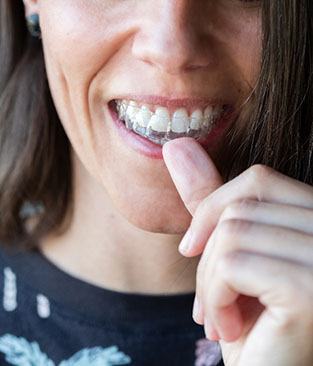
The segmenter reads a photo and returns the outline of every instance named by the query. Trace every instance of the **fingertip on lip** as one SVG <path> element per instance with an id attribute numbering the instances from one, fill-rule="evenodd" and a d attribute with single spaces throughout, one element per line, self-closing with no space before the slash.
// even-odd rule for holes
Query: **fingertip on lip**
<path id="1" fill-rule="evenodd" d="M 162 153 L 165 152 L 165 153 L 169 152 L 171 148 L 178 145 L 179 146 L 184 146 L 184 147 L 191 143 L 194 144 L 194 143 L 199 144 L 193 137 L 180 137 L 166 142 L 162 147 Z"/>
<path id="2" fill-rule="evenodd" d="M 183 142 L 184 141 L 185 143 L 189 141 L 197 142 L 194 137 L 186 136 L 182 137 L 176 138 L 175 139 L 167 141 L 163 146 L 164 147 L 166 145 L 177 144 L 177 143 L 179 144 Z"/>
<path id="3" fill-rule="evenodd" d="M 172 145 L 176 143 L 174 142 L 179 139 L 174 139 L 169 141 L 168 141 L 163 144 L 162 149 L 162 153 L 164 153 L 164 152 L 166 153 L 170 148 L 171 150 Z"/>
<path id="4" fill-rule="evenodd" d="M 181 142 L 177 140 L 185 139 L 188 137 L 181 137 L 183 138 L 179 138 L 168 141 L 162 146 L 162 154 L 164 159 L 164 157 L 166 158 L 169 156 L 171 156 L 173 152 L 173 147 L 175 151 L 175 147 L 178 143 L 178 146 Z M 189 136 L 188 139 L 191 139 Z"/>
<path id="5" fill-rule="evenodd" d="M 171 150 L 172 146 L 174 140 L 170 141 L 169 141 L 165 143 L 162 147 L 162 155 L 164 160 L 166 160 L 168 156 L 172 155 L 171 154 Z"/>
<path id="6" fill-rule="evenodd" d="M 167 160 L 169 155 L 171 155 L 170 148 L 171 150 L 171 144 L 169 144 L 173 141 L 169 141 L 165 143 L 162 147 L 162 152 L 163 160 L 165 161 Z"/>

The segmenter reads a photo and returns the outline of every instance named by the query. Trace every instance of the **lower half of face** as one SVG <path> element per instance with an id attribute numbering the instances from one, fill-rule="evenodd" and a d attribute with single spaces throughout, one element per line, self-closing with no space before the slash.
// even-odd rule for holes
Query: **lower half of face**
<path id="1" fill-rule="evenodd" d="M 144 2 L 137 0 L 122 1 L 74 0 L 51 0 L 41 2 L 39 7 L 44 51 L 49 83 L 53 98 L 62 123 L 76 154 L 91 176 L 101 184 L 111 198 L 113 203 L 126 219 L 139 228 L 152 232 L 181 234 L 189 227 L 191 217 L 180 198 L 172 181 L 162 157 L 162 146 L 166 141 L 186 135 L 196 138 L 212 158 L 224 148 L 221 144 L 223 134 L 235 119 L 241 105 L 249 94 L 258 76 L 260 55 L 260 9 L 232 0 L 189 2 L 154 1 Z"/>

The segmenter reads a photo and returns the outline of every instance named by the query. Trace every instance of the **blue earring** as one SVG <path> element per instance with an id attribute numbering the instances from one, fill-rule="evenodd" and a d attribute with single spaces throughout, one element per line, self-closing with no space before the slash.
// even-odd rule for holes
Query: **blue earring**
<path id="1" fill-rule="evenodd" d="M 41 31 L 39 23 L 39 14 L 38 16 L 37 12 L 26 17 L 27 25 L 27 27 L 31 35 L 36 38 L 41 38 Z"/>

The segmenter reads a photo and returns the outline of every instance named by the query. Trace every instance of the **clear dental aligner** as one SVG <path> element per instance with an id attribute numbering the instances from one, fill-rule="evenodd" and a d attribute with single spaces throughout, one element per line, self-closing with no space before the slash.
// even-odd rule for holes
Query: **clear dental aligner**
<path id="1" fill-rule="evenodd" d="M 162 106 L 158 106 L 152 107 L 146 104 L 140 105 L 134 101 L 130 100 L 115 100 L 118 115 L 120 120 L 124 121 L 127 128 L 132 130 L 138 134 L 158 144 L 163 145 L 168 141 L 180 137 L 192 137 L 196 139 L 207 136 L 214 126 L 216 121 L 224 111 L 223 107 L 219 106 L 214 107 L 210 106 L 206 107 L 203 112 L 200 108 L 194 110 L 190 116 L 185 108 L 178 108 L 171 115 L 168 109 Z"/>

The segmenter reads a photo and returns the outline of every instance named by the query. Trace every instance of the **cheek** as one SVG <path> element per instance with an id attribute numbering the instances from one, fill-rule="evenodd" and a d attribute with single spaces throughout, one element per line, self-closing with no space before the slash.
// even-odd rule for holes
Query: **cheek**
<path id="1" fill-rule="evenodd" d="M 42 35 L 45 46 L 46 53 L 60 65 L 65 75 L 74 75 L 73 81 L 81 82 L 83 80 L 88 80 L 99 70 L 103 67 L 118 48 L 120 42 L 124 35 L 127 24 L 125 11 L 116 7 L 107 8 L 99 6 L 97 2 L 92 0 L 86 5 L 87 1 L 77 0 L 53 0 L 51 5 L 43 6 L 40 11 L 40 15 L 42 26 Z"/>
<path id="2" fill-rule="evenodd" d="M 224 51 L 224 53 L 222 57 L 226 59 L 232 70 L 233 75 L 232 76 L 245 84 L 245 88 L 252 88 L 255 84 L 260 73 L 262 50 L 262 20 L 260 11 L 255 10 L 250 13 L 243 11 L 230 11 L 220 17 L 220 21 L 217 21 L 216 26 L 217 31 L 216 38 Z"/>
<path id="3" fill-rule="evenodd" d="M 51 91 L 58 113 L 65 129 L 73 145 L 77 147 L 86 146 L 90 150 L 91 146 L 90 125 L 90 98 L 94 98 L 92 91 L 110 83 L 104 78 L 110 75 L 110 65 L 114 63 L 114 55 L 127 31 L 132 27 L 128 26 L 124 8 L 108 6 L 108 1 L 101 1 L 91 0 L 51 0 L 40 7 L 40 19 L 46 67 Z"/>
<path id="4" fill-rule="evenodd" d="M 87 2 L 82 0 L 51 0 L 39 8 L 45 59 L 50 88 L 55 105 L 63 125 L 72 144 L 76 151 L 80 153 L 86 164 L 92 166 L 92 139 L 90 127 L 90 112 L 88 103 L 90 96 L 91 85 L 97 78 L 97 74 L 103 69 L 107 69 L 107 64 L 120 41 L 123 16 L 120 11 L 108 11 L 104 9 L 99 9 L 98 2 L 91 0 Z"/>
<path id="5" fill-rule="evenodd" d="M 262 42 L 261 25 L 256 21 L 248 23 L 241 32 L 240 29 L 237 33 L 233 33 L 233 37 L 231 40 L 231 45 L 230 49 L 232 54 L 232 58 L 240 70 L 242 78 L 252 87 L 254 86 L 257 80 L 258 76 L 260 72 L 262 51 Z"/>
<path id="6" fill-rule="evenodd" d="M 251 33 L 242 33 L 238 35 L 237 42 L 237 47 L 233 47 L 232 50 L 233 57 L 241 72 L 241 75 L 245 82 L 252 88 L 256 84 L 258 77 L 260 73 L 262 52 L 261 54 L 262 47 L 261 36 L 257 33 L 254 34 L 255 29 L 252 29 Z"/>

